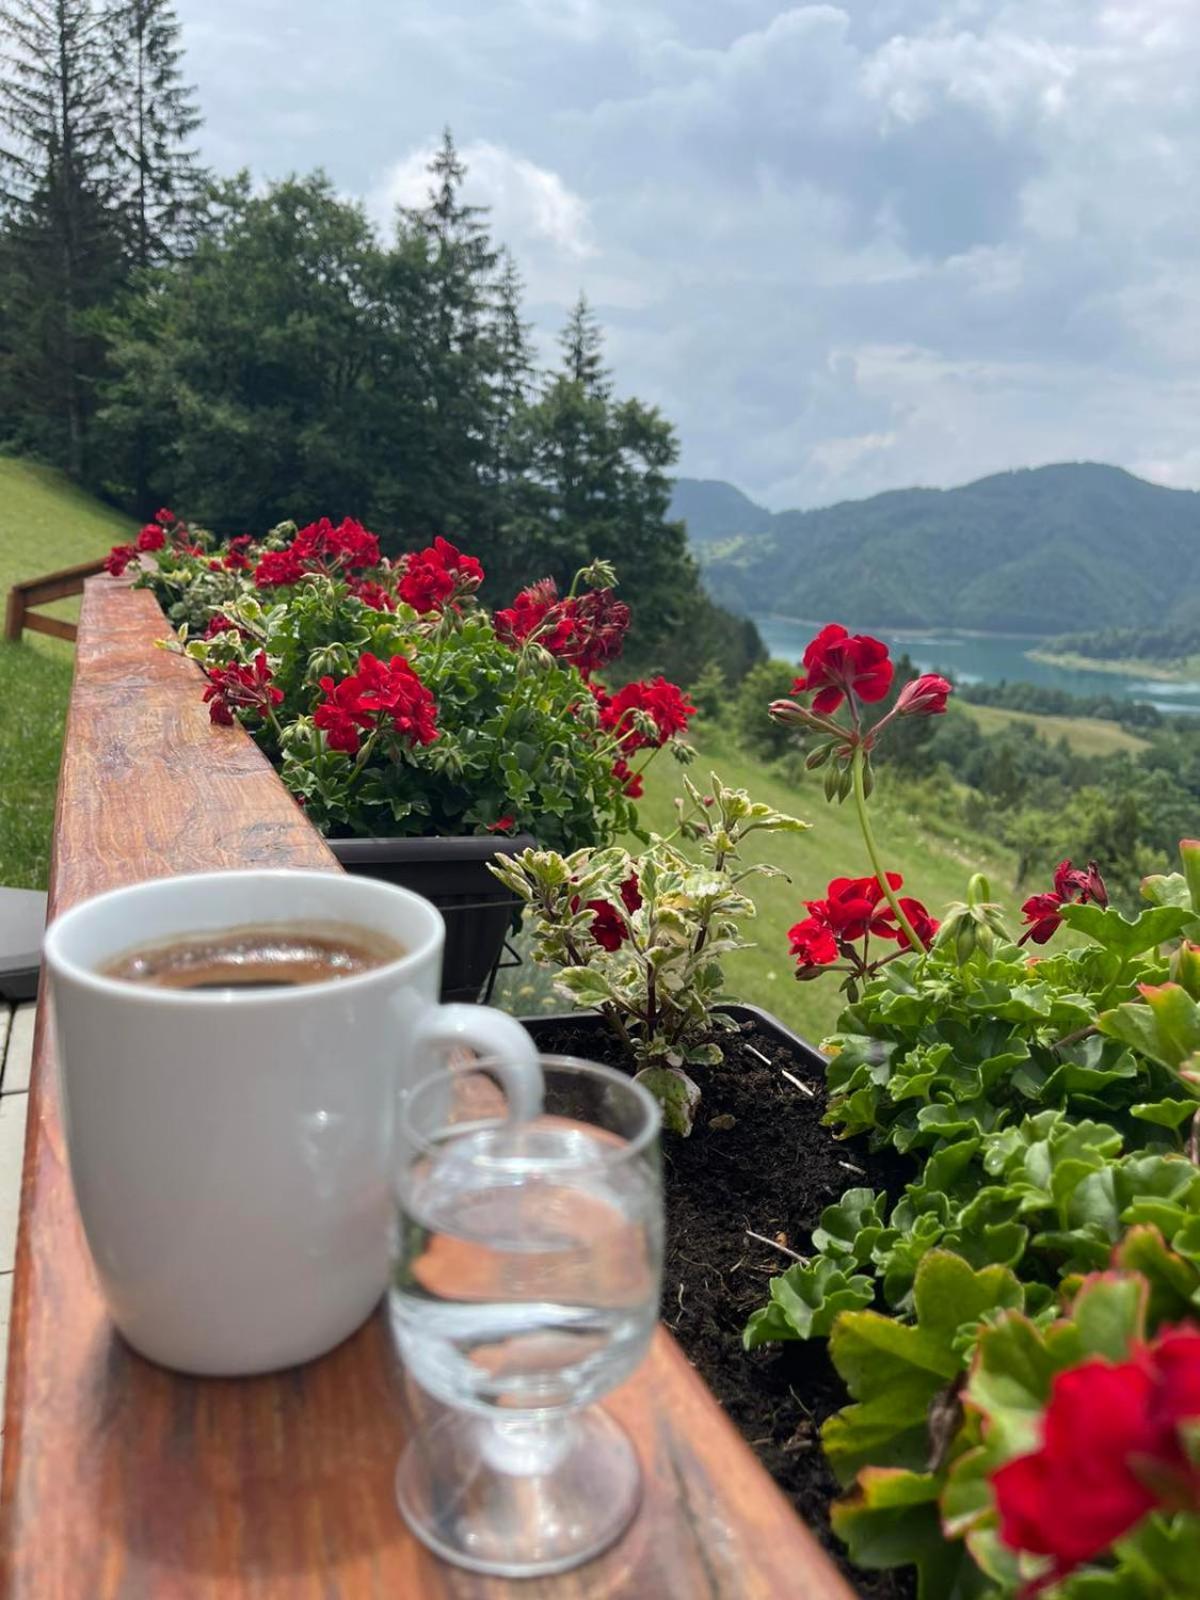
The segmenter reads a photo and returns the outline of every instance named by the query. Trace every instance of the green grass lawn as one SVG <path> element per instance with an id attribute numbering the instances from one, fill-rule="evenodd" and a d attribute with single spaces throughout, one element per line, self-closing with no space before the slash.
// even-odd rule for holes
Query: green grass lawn
<path id="1" fill-rule="evenodd" d="M 19 646 L 0 642 L 0 886 L 45 887 L 62 732 L 72 673 L 72 647 L 65 642 L 27 633 Z M 11 458 L 0 458 L 0 609 L 12 584 L 102 555 L 110 545 L 129 536 L 130 522 L 72 485 L 54 470 Z M 78 601 L 66 600 L 47 608 L 50 614 L 71 617 L 77 612 Z"/>
<path id="2" fill-rule="evenodd" d="M 1103 719 L 1036 714 L 960 701 L 959 709 L 974 720 L 983 733 L 990 735 L 1013 725 L 1022 726 L 1054 743 L 1064 736 L 1073 752 L 1085 756 L 1106 756 L 1122 752 L 1135 754 L 1148 748 L 1148 743 L 1114 721 Z"/>
<path id="3" fill-rule="evenodd" d="M 765 1007 L 813 1041 L 832 1030 L 844 1000 L 833 977 L 798 983 L 788 949 L 787 930 L 805 915 L 803 900 L 821 898 L 830 878 L 868 874 L 870 867 L 851 803 L 830 807 L 824 800 L 819 774 L 808 775 L 801 786 L 791 789 L 778 773 L 738 749 L 727 731 L 695 726 L 693 740 L 699 754 L 689 773 L 702 790 L 712 769 L 728 784 L 748 789 L 752 797 L 814 824 L 807 834 L 753 837 L 747 859 L 767 860 L 787 872 L 790 879 L 751 880 L 749 885 L 759 911 L 749 929 L 755 946 L 732 957 L 727 968 L 730 992 L 742 1000 Z M 963 835 L 951 839 L 937 836 L 905 809 L 902 796 L 892 804 L 884 768 L 872 803 L 877 837 L 891 869 L 903 873 L 906 888 L 938 915 L 948 902 L 962 898 L 971 872 L 982 869 L 990 874 L 998 892 L 1013 879 L 1013 863 L 1009 852 Z M 680 792 L 678 766 L 664 755 L 650 767 L 641 812 L 644 826 L 664 834 L 675 828 L 674 796 Z M 544 976 L 526 967 L 508 975 L 498 989 L 497 1001 L 512 1010 L 532 1015 L 561 1008 Z"/>

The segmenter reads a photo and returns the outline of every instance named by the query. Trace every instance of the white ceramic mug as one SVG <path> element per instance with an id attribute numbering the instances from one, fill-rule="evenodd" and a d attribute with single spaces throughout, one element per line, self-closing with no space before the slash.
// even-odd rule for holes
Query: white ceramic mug
<path id="1" fill-rule="evenodd" d="M 51 923 L 44 946 L 52 987 L 63 1114 L 76 1199 L 110 1313 L 129 1344 L 154 1361 L 185 1372 L 215 1375 L 252 1374 L 297 1364 L 323 1354 L 355 1330 L 378 1302 L 388 1277 L 393 1128 L 397 1093 L 427 1072 L 436 1053 L 459 1043 L 506 1063 L 507 1091 L 519 1115 L 537 1111 L 542 1085 L 533 1042 L 515 1020 L 485 1007 L 438 1005 L 445 923 L 429 902 L 390 884 L 329 871 L 244 871 L 181 876 L 131 885 L 80 903 Z M 186 935 L 276 924 L 314 928 L 330 923 L 380 933 L 403 947 L 404 956 L 356 976 L 294 987 L 252 990 L 179 990 L 104 976 L 99 969 L 126 952 Z"/>

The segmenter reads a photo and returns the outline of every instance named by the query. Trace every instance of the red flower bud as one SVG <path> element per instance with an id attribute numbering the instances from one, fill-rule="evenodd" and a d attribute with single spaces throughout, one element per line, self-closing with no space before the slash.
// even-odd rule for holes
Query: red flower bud
<path id="1" fill-rule="evenodd" d="M 768 715 L 776 722 L 790 726 L 820 727 L 820 723 L 806 707 L 793 700 L 784 698 L 771 702 L 768 708 Z"/>
<path id="2" fill-rule="evenodd" d="M 924 674 L 906 683 L 898 696 L 895 709 L 897 715 L 936 715 L 945 713 L 947 709 L 947 699 L 953 687 L 949 681 L 937 674 Z"/>

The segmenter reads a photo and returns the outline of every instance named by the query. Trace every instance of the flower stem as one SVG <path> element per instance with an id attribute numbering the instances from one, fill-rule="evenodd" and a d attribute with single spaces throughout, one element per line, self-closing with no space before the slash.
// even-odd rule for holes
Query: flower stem
<path id="1" fill-rule="evenodd" d="M 864 782 L 864 750 L 859 744 L 854 750 L 852 765 L 854 796 L 859 824 L 878 883 L 889 904 L 898 924 L 905 934 L 913 951 L 922 955 L 926 953 L 925 947 L 902 908 L 883 868 L 869 819 Z"/>

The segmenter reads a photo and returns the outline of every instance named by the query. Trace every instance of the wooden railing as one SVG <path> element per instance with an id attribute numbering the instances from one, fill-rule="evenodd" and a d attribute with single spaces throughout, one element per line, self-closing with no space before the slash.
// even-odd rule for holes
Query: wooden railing
<path id="1" fill-rule="evenodd" d="M 103 570 L 105 558 L 101 557 L 37 578 L 14 584 L 9 592 L 6 609 L 4 639 L 11 642 L 19 642 L 25 629 L 74 642 L 77 634 L 76 624 L 62 619 L 42 615 L 33 609 L 60 599 L 82 594 L 85 580 Z"/>

